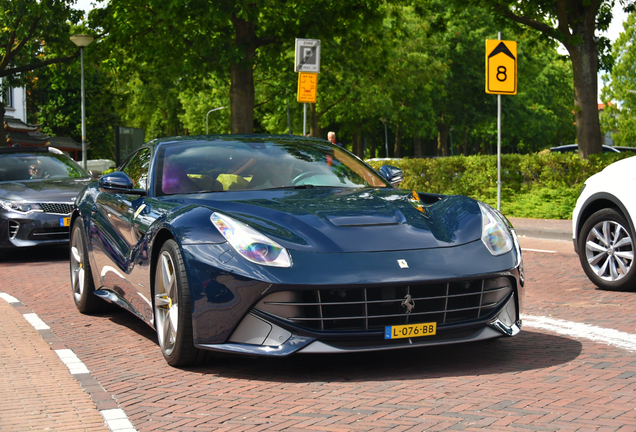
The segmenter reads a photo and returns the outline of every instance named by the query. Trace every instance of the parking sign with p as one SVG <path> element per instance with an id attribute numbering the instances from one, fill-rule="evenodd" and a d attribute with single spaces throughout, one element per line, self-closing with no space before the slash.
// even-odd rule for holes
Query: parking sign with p
<path id="1" fill-rule="evenodd" d="M 320 40 L 310 39 L 300 39 L 296 38 L 296 44 L 295 55 L 294 72 L 304 72 L 319 73 L 320 69 Z"/>

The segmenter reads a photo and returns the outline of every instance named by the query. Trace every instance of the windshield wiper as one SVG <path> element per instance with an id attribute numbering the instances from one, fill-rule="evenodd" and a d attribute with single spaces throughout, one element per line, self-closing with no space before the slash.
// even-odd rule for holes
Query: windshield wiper
<path id="1" fill-rule="evenodd" d="M 291 185 L 275 187 L 272 187 L 260 189 L 253 189 L 256 190 L 269 190 L 288 189 L 309 189 L 327 187 L 334 187 L 332 186 L 318 186 L 310 184 L 304 184 L 302 185 Z"/>

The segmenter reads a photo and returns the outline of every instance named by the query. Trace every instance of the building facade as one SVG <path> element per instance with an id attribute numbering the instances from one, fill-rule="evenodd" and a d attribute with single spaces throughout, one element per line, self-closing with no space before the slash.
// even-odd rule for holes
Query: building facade
<path id="1" fill-rule="evenodd" d="M 16 88 L 10 87 L 2 94 L 2 98 L 5 108 L 5 117 L 10 117 L 21 120 L 21 121 L 26 123 L 27 112 L 26 111 L 26 92 L 24 88 Z"/>

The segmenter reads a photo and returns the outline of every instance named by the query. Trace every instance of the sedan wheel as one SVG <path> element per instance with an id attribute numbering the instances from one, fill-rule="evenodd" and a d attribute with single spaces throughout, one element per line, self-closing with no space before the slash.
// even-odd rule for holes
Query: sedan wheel
<path id="1" fill-rule="evenodd" d="M 626 220 L 616 211 L 612 209 L 603 209 L 593 214 L 584 224 L 579 237 L 579 252 L 581 263 L 587 275 L 591 281 L 601 288 L 609 290 L 623 290 L 632 289 L 635 284 L 636 272 L 633 268 L 634 254 L 634 237 Z"/>
<path id="2" fill-rule="evenodd" d="M 77 308 L 81 313 L 88 314 L 98 312 L 105 308 L 106 303 L 93 294 L 95 290 L 94 282 L 89 264 L 83 223 L 81 218 L 77 218 L 74 223 L 71 230 L 70 249 L 70 269 L 73 298 Z"/>
<path id="3" fill-rule="evenodd" d="M 161 248 L 155 268 L 154 287 L 155 291 L 154 302 L 154 316 L 159 345 L 166 360 L 171 366 L 184 366 L 194 364 L 198 359 L 199 350 L 194 347 L 193 341 L 192 318 L 190 307 L 189 289 L 182 258 L 176 242 L 169 239 Z"/>

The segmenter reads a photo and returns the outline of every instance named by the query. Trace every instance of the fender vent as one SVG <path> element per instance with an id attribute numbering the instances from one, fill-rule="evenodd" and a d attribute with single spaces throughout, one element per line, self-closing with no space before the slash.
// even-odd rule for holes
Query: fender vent
<path id="1" fill-rule="evenodd" d="M 9 229 L 9 238 L 11 239 L 15 239 L 19 230 L 20 224 L 21 223 L 11 220 L 10 220 L 8 225 Z"/>

